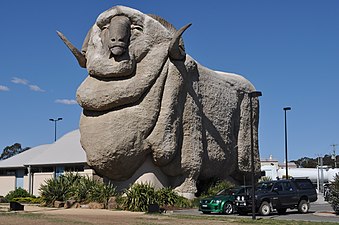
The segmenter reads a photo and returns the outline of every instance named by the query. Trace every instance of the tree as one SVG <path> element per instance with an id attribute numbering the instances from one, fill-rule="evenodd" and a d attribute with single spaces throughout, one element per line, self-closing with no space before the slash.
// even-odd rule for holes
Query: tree
<path id="1" fill-rule="evenodd" d="M 339 215 L 339 174 L 336 174 L 334 182 L 331 183 L 330 186 L 329 202 L 337 215 Z"/>
<path id="2" fill-rule="evenodd" d="M 293 162 L 299 167 L 306 168 L 316 168 L 317 164 L 317 159 L 315 159 L 307 157 L 302 157 L 304 158 L 299 158 L 301 159 L 290 161 Z"/>
<path id="3" fill-rule="evenodd" d="M 299 158 L 301 159 L 290 161 L 293 162 L 299 167 L 306 168 L 316 168 L 318 165 L 318 158 L 301 157 L 303 158 Z M 323 165 L 325 166 L 329 166 L 334 168 L 334 161 L 331 155 L 326 154 L 322 157 L 323 159 Z"/>
<path id="4" fill-rule="evenodd" d="M 21 144 L 17 143 L 16 143 L 10 146 L 6 146 L 3 151 L 1 155 L 0 156 L 0 160 L 8 159 L 9 158 L 15 155 L 25 151 L 31 148 L 29 147 L 22 148 Z"/>

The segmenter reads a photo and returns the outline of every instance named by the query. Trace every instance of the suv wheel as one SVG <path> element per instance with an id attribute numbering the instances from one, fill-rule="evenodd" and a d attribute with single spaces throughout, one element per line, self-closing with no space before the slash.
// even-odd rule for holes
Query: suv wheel
<path id="1" fill-rule="evenodd" d="M 268 216 L 270 213 L 271 212 L 270 205 L 268 202 L 264 201 L 260 206 L 259 210 L 259 214 L 263 216 Z"/>
<path id="2" fill-rule="evenodd" d="M 234 209 L 233 211 L 233 207 L 232 203 L 228 202 L 226 202 L 223 206 L 223 213 L 228 215 L 233 213 Z"/>
<path id="3" fill-rule="evenodd" d="M 305 200 L 301 200 L 298 205 L 298 211 L 301 213 L 307 213 L 309 209 L 309 203 Z"/>

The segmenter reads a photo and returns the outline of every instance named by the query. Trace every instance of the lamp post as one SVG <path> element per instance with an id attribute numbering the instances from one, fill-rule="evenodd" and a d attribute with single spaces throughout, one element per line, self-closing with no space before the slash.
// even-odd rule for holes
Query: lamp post
<path id="1" fill-rule="evenodd" d="M 285 124 L 285 159 L 286 175 L 286 179 L 288 179 L 289 178 L 288 173 L 288 158 L 287 143 L 287 115 L 286 117 L 287 113 L 285 113 L 289 110 L 291 110 L 291 107 L 284 107 L 283 110 L 284 110 Z"/>
<path id="2" fill-rule="evenodd" d="M 56 141 L 56 127 L 57 121 L 59 121 L 63 119 L 64 118 L 59 118 L 55 119 L 50 119 L 48 120 L 54 122 L 54 141 Z"/>
<path id="3" fill-rule="evenodd" d="M 254 220 L 256 219 L 255 210 L 255 175 L 254 156 L 254 147 L 253 128 L 253 113 L 252 98 L 262 96 L 262 93 L 259 91 L 255 91 L 248 93 L 250 102 L 250 124 L 251 132 L 250 130 L 251 142 L 251 181 L 252 191 L 251 195 L 252 201 L 252 219 Z"/>

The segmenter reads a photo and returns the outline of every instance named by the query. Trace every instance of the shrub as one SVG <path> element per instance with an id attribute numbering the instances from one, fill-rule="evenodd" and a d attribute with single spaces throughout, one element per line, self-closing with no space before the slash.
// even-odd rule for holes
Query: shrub
<path id="1" fill-rule="evenodd" d="M 73 184 L 71 189 L 70 190 L 70 194 L 68 195 L 72 196 L 72 199 L 77 201 L 78 202 L 87 202 L 92 201 L 89 199 L 90 193 L 91 191 L 93 186 L 97 185 L 98 182 L 91 179 L 87 176 L 85 177 L 79 177 Z"/>
<path id="2" fill-rule="evenodd" d="M 339 174 L 336 174 L 333 184 L 332 182 L 330 186 L 329 202 L 336 213 L 338 216 L 339 214 Z"/>
<path id="3" fill-rule="evenodd" d="M 127 190 L 125 192 L 126 197 L 124 199 L 124 205 L 125 209 L 132 211 L 141 211 L 145 212 L 148 210 L 148 206 L 151 204 L 155 204 L 157 200 L 154 187 L 152 186 L 148 183 L 137 183 L 135 184 L 134 184 Z"/>
<path id="4" fill-rule="evenodd" d="M 36 198 L 38 197 L 15 197 L 17 198 L 13 198 L 13 202 L 14 201 L 22 203 L 38 204 L 42 203 L 42 199 L 40 197 Z"/>
<path id="5" fill-rule="evenodd" d="M 175 207 L 180 208 L 192 208 L 194 205 L 194 200 L 190 200 L 182 196 L 178 196 L 178 197 L 174 205 Z"/>
<path id="6" fill-rule="evenodd" d="M 155 192 L 156 196 L 156 200 L 159 205 L 159 206 L 174 205 L 178 202 L 179 197 L 177 193 L 174 192 L 172 188 L 168 187 L 165 187 L 160 189 Z"/>
<path id="7" fill-rule="evenodd" d="M 264 176 L 260 178 L 258 182 L 272 181 L 272 178 L 270 177 Z"/>
<path id="8" fill-rule="evenodd" d="M 226 189 L 227 190 L 233 188 L 234 188 L 234 184 L 228 181 L 223 180 L 219 180 L 210 186 L 204 194 L 203 192 L 203 196 L 213 196 L 215 195 L 222 190 Z"/>
<path id="9" fill-rule="evenodd" d="M 110 197 L 115 196 L 117 195 L 116 190 L 116 188 L 111 184 L 106 184 L 95 181 L 94 182 L 90 189 L 88 199 L 91 201 L 99 202 L 100 203 L 104 203 L 105 207 L 106 208 L 107 208 L 107 204 Z"/>
<path id="10" fill-rule="evenodd" d="M 47 205 L 51 205 L 56 201 L 65 201 L 69 199 L 70 199 L 72 191 L 74 188 L 73 184 L 75 184 L 80 177 L 78 174 L 67 173 L 64 175 L 62 175 L 56 178 L 49 179 L 45 181 L 45 184 L 41 185 L 40 189 L 38 190 L 41 192 L 41 196 L 43 200 Z"/>
<path id="11" fill-rule="evenodd" d="M 119 198 L 119 202 L 122 202 L 122 208 L 132 211 L 143 211 L 143 212 L 147 211 L 150 204 L 157 204 L 161 207 L 168 208 L 166 207 L 173 208 L 171 207 L 178 208 L 190 208 L 196 204 L 196 201 L 187 199 L 183 197 L 178 195 L 174 190 L 169 187 L 165 187 L 157 190 L 151 185 L 147 183 L 142 183 L 138 184 L 134 184 L 127 190 L 125 191 L 124 196 Z"/>
<path id="12" fill-rule="evenodd" d="M 12 199 L 19 197 L 34 197 L 28 193 L 25 189 L 18 187 L 20 188 L 18 188 L 14 190 L 9 192 L 5 197 L 7 200 L 7 201 L 11 202 L 9 201 L 15 201 Z"/>
<path id="13" fill-rule="evenodd" d="M 67 173 L 63 175 L 56 178 L 46 180 L 45 184 L 41 185 L 40 189 L 42 200 L 48 205 L 52 205 L 56 201 L 65 201 L 70 199 L 75 200 L 78 202 L 83 202 L 87 203 L 93 201 L 100 203 L 104 203 L 105 207 L 107 207 L 107 203 L 109 198 L 116 195 L 115 187 L 110 184 L 107 185 L 98 181 L 93 180 L 87 176 L 81 176 L 76 173 Z"/>

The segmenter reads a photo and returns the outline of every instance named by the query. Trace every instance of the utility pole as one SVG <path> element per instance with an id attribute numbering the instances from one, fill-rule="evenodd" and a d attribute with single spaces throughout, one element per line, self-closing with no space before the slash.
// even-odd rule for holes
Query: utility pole
<path id="1" fill-rule="evenodd" d="M 339 144 L 332 144 L 331 146 L 333 147 L 333 151 L 332 158 L 334 161 L 334 168 L 337 168 L 336 155 L 336 151 L 335 147 Z"/>

